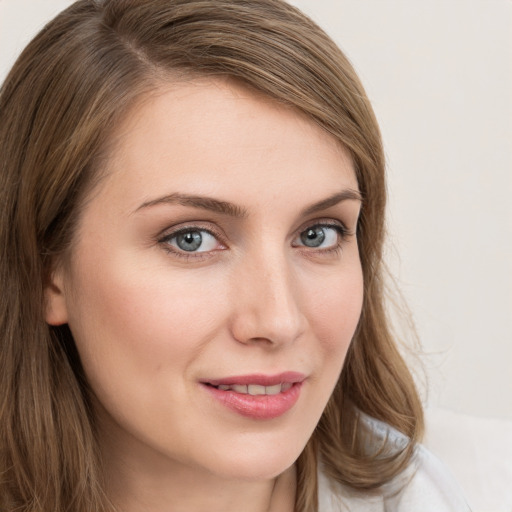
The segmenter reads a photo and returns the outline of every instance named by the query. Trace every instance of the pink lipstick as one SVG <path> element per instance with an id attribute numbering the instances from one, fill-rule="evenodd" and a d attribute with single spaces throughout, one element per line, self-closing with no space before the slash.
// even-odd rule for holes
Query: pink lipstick
<path id="1" fill-rule="evenodd" d="M 297 372 L 284 372 L 276 375 L 256 374 L 205 380 L 200 383 L 210 395 L 228 408 L 237 413 L 250 418 L 263 420 L 276 418 L 284 414 L 294 406 L 298 399 L 305 376 Z"/>

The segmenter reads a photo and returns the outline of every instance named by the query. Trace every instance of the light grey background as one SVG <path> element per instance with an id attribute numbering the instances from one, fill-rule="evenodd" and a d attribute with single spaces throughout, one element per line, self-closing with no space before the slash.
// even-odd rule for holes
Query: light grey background
<path id="1" fill-rule="evenodd" d="M 362 78 L 381 124 L 388 161 L 390 198 L 389 227 L 390 236 L 389 261 L 413 313 L 424 349 L 430 355 L 425 359 L 429 377 L 429 405 L 473 415 L 512 418 L 512 33 L 512 0 L 293 0 L 334 38 L 351 59 Z M 0 0 L 0 80 L 4 77 L 19 52 L 45 21 L 72 2 L 64 0 Z"/>

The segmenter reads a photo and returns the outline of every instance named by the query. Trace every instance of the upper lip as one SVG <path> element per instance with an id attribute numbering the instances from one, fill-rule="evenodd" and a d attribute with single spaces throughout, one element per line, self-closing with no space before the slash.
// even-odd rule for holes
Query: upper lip
<path id="1" fill-rule="evenodd" d="M 247 385 L 254 384 L 264 386 L 273 386 L 279 384 L 290 383 L 292 384 L 299 383 L 305 380 L 306 376 L 299 372 L 288 371 L 273 375 L 259 374 L 255 374 L 225 377 L 216 379 L 212 379 L 202 380 L 202 383 L 214 386 L 225 385 L 237 385 L 235 384 Z"/>

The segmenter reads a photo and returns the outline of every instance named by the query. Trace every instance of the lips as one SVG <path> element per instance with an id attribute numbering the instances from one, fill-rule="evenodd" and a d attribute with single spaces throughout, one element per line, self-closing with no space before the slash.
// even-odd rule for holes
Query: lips
<path id="1" fill-rule="evenodd" d="M 305 375 L 301 373 L 289 371 L 273 375 L 257 374 L 233 376 L 217 379 L 212 379 L 204 380 L 203 383 L 211 385 L 215 387 L 223 386 L 244 385 L 274 386 L 280 384 L 292 384 L 299 383 L 305 380 Z"/>
<path id="2" fill-rule="evenodd" d="M 276 375 L 261 375 L 263 374 L 238 376 L 201 381 L 203 388 L 214 398 L 229 409 L 243 416 L 255 419 L 272 419 L 281 416 L 293 407 L 299 398 L 305 376 L 297 372 L 286 372 Z"/>

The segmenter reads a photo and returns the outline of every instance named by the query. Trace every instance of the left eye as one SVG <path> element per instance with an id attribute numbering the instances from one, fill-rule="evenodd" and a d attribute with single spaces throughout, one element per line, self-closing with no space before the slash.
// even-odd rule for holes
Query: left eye
<path id="1" fill-rule="evenodd" d="M 207 252 L 216 249 L 219 245 L 218 240 L 209 232 L 205 230 L 195 229 L 191 229 L 187 230 L 183 230 L 168 237 L 165 241 L 167 243 L 178 250 L 186 252 Z"/>
<path id="2" fill-rule="evenodd" d="M 312 226 L 301 232 L 294 242 L 294 245 L 310 247 L 311 248 L 329 248 L 337 246 L 339 242 L 340 230 L 337 226 L 315 225 L 317 226 Z"/>

